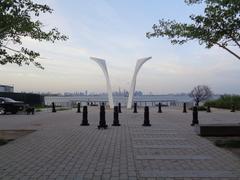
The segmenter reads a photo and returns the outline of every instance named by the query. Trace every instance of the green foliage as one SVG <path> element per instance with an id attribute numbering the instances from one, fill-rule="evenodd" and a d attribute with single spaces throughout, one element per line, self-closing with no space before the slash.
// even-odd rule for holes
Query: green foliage
<path id="1" fill-rule="evenodd" d="M 48 107 L 43 104 L 37 104 L 39 105 L 35 105 L 34 108 L 39 109 L 47 108 Z"/>
<path id="2" fill-rule="evenodd" d="M 225 95 L 221 96 L 219 99 L 215 100 L 212 100 L 208 101 L 203 105 L 217 108 L 230 109 L 231 109 L 232 105 L 234 105 L 236 109 L 240 110 L 240 96 L 238 95 L 232 95 L 234 96 L 229 95 Z"/>
<path id="3" fill-rule="evenodd" d="M 46 32 L 42 30 L 44 24 L 37 19 L 41 13 L 52 13 L 53 11 L 49 6 L 40 4 L 34 3 L 30 0 L 1 0 L 0 3 L 0 64 L 4 65 L 8 63 L 14 63 L 20 66 L 23 64 L 29 65 L 31 63 L 37 67 L 42 68 L 41 64 L 35 61 L 36 58 L 40 57 L 40 53 L 34 51 L 22 46 L 22 37 L 28 37 L 35 40 L 42 41 L 49 41 L 53 43 L 57 40 L 67 40 L 67 36 L 63 35 L 59 32 L 57 28 L 54 28 Z M 8 44 L 11 43 L 15 45 L 19 45 L 19 49 L 14 49 Z"/>
<path id="4" fill-rule="evenodd" d="M 199 106 L 197 107 L 198 111 L 206 111 L 208 109 L 204 106 Z M 190 110 L 194 109 L 192 108 L 192 107 L 188 109 Z"/>
<path id="5" fill-rule="evenodd" d="M 206 6 L 204 11 L 204 15 L 190 15 L 190 19 L 194 22 L 191 24 L 183 23 L 179 23 L 173 20 L 169 20 L 161 19 L 158 25 L 154 24 L 152 28 L 153 28 L 153 32 L 149 32 L 145 35 L 149 38 L 154 37 L 168 37 L 172 44 L 183 44 L 191 40 L 198 40 L 200 45 L 205 44 L 205 48 L 210 48 L 216 45 L 222 48 L 230 53 L 240 60 L 240 56 L 229 47 L 234 46 L 240 48 L 240 0 L 184 0 L 189 5 L 197 4 L 205 2 Z"/>

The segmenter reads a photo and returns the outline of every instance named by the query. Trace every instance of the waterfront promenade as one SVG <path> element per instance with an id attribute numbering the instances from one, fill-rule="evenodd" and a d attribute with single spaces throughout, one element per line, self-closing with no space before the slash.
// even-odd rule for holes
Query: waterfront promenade
<path id="1" fill-rule="evenodd" d="M 183 113 L 181 109 L 163 107 L 163 113 L 157 113 L 157 108 L 150 108 L 150 115 L 151 127 L 143 127 L 143 109 L 138 109 L 139 113 L 135 114 L 123 108 L 119 118 L 121 125 L 120 127 L 111 127 L 113 116 L 112 110 L 106 110 L 106 118 L 109 128 L 105 130 L 98 130 L 97 126 L 99 122 L 99 111 L 98 107 L 90 107 L 88 112 L 90 126 L 80 126 L 82 118 L 82 114 L 76 113 L 76 110 L 63 111 L 55 113 L 47 112 L 40 112 L 33 115 L 0 115 L 0 129 L 36 129 L 37 131 L 15 140 L 6 145 L 0 147 L 0 179 L 32 179 L 73 179 L 77 180 L 86 179 L 124 179 L 189 180 L 193 179 L 197 180 L 201 179 L 222 180 L 240 180 L 240 159 L 229 151 L 216 147 L 211 142 L 204 138 L 197 136 L 190 125 L 192 116 L 191 112 Z M 212 109 L 213 113 L 199 112 L 199 123 L 240 123 L 240 112 L 232 113 L 226 110 L 218 110 Z"/>

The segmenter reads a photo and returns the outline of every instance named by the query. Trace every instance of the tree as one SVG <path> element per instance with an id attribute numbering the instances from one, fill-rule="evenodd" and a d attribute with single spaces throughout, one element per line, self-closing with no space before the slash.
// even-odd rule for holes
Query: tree
<path id="1" fill-rule="evenodd" d="M 210 48 L 214 46 L 218 46 L 223 49 L 230 53 L 234 56 L 240 61 L 240 55 L 235 52 L 239 53 L 240 43 L 240 0 L 184 0 L 189 5 L 197 4 L 205 2 L 206 6 L 204 11 L 204 15 L 190 15 L 190 19 L 194 22 L 191 24 L 183 23 L 179 23 L 173 20 L 168 20 L 160 19 L 158 25 L 154 24 L 152 28 L 153 28 L 153 32 L 146 33 L 147 38 L 156 37 L 168 37 L 172 44 L 179 44 L 181 45 L 191 40 L 198 40 L 200 45 L 205 44 L 205 48 Z M 233 46 L 237 49 L 234 53 Z"/>
<path id="2" fill-rule="evenodd" d="M 24 64 L 28 65 L 32 63 L 37 67 L 42 68 L 41 64 L 35 61 L 36 58 L 40 57 L 40 53 L 34 51 L 22 46 L 22 39 L 25 37 L 29 37 L 32 39 L 40 41 L 49 41 L 53 43 L 57 40 L 68 40 L 67 36 L 63 35 L 59 32 L 57 28 L 54 28 L 46 32 L 42 30 L 44 24 L 37 19 L 41 13 L 51 13 L 54 11 L 48 5 L 44 5 L 35 3 L 30 0 L 0 0 L 0 64 L 4 65 L 8 63 L 14 63 L 20 66 Z"/>
<path id="3" fill-rule="evenodd" d="M 195 102 L 196 106 L 200 105 L 199 104 L 199 102 L 209 99 L 212 95 L 213 94 L 211 90 L 208 86 L 204 85 L 199 85 L 195 87 L 194 88 L 190 93 L 189 96 L 192 97 Z"/>

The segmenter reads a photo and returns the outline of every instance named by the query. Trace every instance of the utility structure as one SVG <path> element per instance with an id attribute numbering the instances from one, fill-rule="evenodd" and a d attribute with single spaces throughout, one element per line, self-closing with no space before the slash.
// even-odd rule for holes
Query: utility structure
<path id="1" fill-rule="evenodd" d="M 158 113 L 162 113 L 162 107 L 161 109 L 162 106 L 160 102 L 158 105 Z"/>
<path id="2" fill-rule="evenodd" d="M 112 126 L 120 126 L 119 119 L 119 114 L 118 116 L 119 111 L 119 107 L 118 106 L 114 106 L 113 120 L 113 122 Z"/>
<path id="3" fill-rule="evenodd" d="M 112 92 L 112 90 L 109 76 L 105 60 L 103 59 L 98 58 L 94 57 L 90 57 L 90 59 L 94 60 L 100 67 L 102 70 L 104 74 L 106 81 L 107 90 L 108 94 L 108 99 L 110 108 L 113 109 L 114 107 Z"/>
<path id="4" fill-rule="evenodd" d="M 151 126 L 149 118 L 149 108 L 150 107 L 146 106 L 144 108 L 144 124 L 143 122 L 142 126 Z"/>
<path id="5" fill-rule="evenodd" d="M 109 126 L 106 124 L 105 111 L 105 106 L 100 106 L 100 121 L 99 122 L 98 129 L 105 129 Z"/>
<path id="6" fill-rule="evenodd" d="M 122 113 L 121 110 L 121 103 L 118 103 L 118 113 Z"/>
<path id="7" fill-rule="evenodd" d="M 137 113 L 137 103 L 135 101 L 134 105 L 134 109 L 133 113 Z"/>
<path id="8" fill-rule="evenodd" d="M 83 106 L 83 108 L 82 121 L 81 126 L 89 126 L 88 119 L 88 113 L 87 106 Z"/>
<path id="9" fill-rule="evenodd" d="M 187 113 L 186 104 L 187 103 L 183 103 L 183 113 Z"/>
<path id="10" fill-rule="evenodd" d="M 81 113 L 81 103 L 77 103 L 77 113 Z"/>
<path id="11" fill-rule="evenodd" d="M 194 106 L 192 110 L 193 116 L 191 127 L 192 126 L 196 125 L 194 124 L 199 124 L 198 115 L 198 107 L 196 106 Z"/>
<path id="12" fill-rule="evenodd" d="M 52 103 L 52 112 L 55 113 L 56 111 L 55 103 L 53 101 Z"/>
<path id="13" fill-rule="evenodd" d="M 152 58 L 153 57 L 148 57 L 144 58 L 138 59 L 136 64 L 134 72 L 131 83 L 129 91 L 129 95 L 128 99 L 127 108 L 130 109 L 132 108 L 133 99 L 135 90 L 136 83 L 137 77 L 137 75 L 140 69 L 144 63 Z"/>

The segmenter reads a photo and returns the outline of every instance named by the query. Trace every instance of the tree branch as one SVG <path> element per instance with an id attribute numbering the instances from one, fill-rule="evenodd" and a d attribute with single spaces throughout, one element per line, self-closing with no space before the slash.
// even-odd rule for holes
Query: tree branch
<path id="1" fill-rule="evenodd" d="M 238 41 L 233 37 L 232 33 L 229 33 L 228 35 L 231 39 L 232 41 L 236 43 L 239 48 L 240 46 L 240 45 Z M 217 22 L 216 24 L 220 30 L 225 31 Z"/>
<path id="2" fill-rule="evenodd" d="M 8 27 L 4 27 L 6 28 L 0 28 L 0 34 L 4 32 Z"/>
<path id="3" fill-rule="evenodd" d="M 235 53 L 229 49 L 225 46 L 221 45 L 220 43 L 216 43 L 218 46 L 226 50 L 234 56 L 240 60 L 240 56 Z"/>
<path id="4" fill-rule="evenodd" d="M 21 51 L 18 51 L 8 47 L 4 45 L 1 46 L 9 50 L 19 53 L 21 53 Z"/>
<path id="5" fill-rule="evenodd" d="M 233 40 L 238 46 L 240 49 L 240 46 L 239 42 L 230 36 Z"/>

